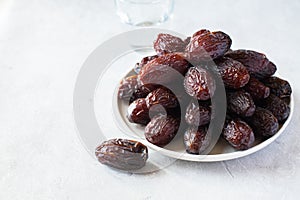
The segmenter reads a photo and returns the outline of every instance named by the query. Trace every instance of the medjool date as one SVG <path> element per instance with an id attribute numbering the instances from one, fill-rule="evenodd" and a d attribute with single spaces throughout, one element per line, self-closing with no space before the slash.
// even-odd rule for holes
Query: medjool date
<path id="1" fill-rule="evenodd" d="M 243 87 L 249 82 L 250 76 L 250 75 L 245 67 L 239 62 L 229 58 L 224 57 L 217 60 L 216 61 L 217 67 L 221 76 L 225 86 L 230 88 L 237 89 Z"/>
<path id="2" fill-rule="evenodd" d="M 135 170 L 144 167 L 146 162 L 148 158 L 148 150 L 146 146 L 139 142 L 131 140 L 123 139 L 112 139 L 104 142 L 95 149 L 95 154 L 99 162 L 105 165 L 119 169 L 124 170 Z"/>
<path id="3" fill-rule="evenodd" d="M 251 127 L 245 122 L 241 120 L 237 119 L 233 119 L 233 120 L 228 121 L 225 125 L 222 133 L 225 139 L 235 148 L 239 150 L 245 150 L 253 146 L 255 139 L 255 137 Z"/>
<path id="4" fill-rule="evenodd" d="M 290 97 L 291 93 L 292 93 L 292 89 L 288 81 L 282 79 L 278 77 L 272 76 L 274 77 L 265 78 L 267 79 L 262 80 L 263 83 L 271 89 L 271 93 L 272 93 L 279 97 L 280 98 Z"/>
<path id="5" fill-rule="evenodd" d="M 268 137 L 272 136 L 278 131 L 279 127 L 278 121 L 276 117 L 272 114 L 272 112 L 266 109 L 259 107 L 257 107 L 255 112 L 251 118 L 247 119 L 255 134 L 259 134 L 263 136 Z"/>
<path id="6" fill-rule="evenodd" d="M 229 36 L 223 32 L 219 31 L 215 32 L 211 32 L 207 30 L 201 30 L 196 33 L 193 36 L 190 41 L 185 50 L 188 61 L 194 64 L 196 64 L 199 62 L 208 60 L 212 60 L 222 56 L 229 50 L 232 42 Z"/>
<path id="7" fill-rule="evenodd" d="M 249 50 L 234 50 L 236 51 L 231 51 L 226 53 L 225 56 L 229 57 L 242 63 L 247 69 L 250 73 L 250 74 L 259 79 L 263 79 L 271 76 L 275 73 L 277 69 L 275 65 L 270 61 L 267 58 L 264 54 L 255 51 Z"/>
<path id="8" fill-rule="evenodd" d="M 146 125 L 149 123 L 150 119 L 149 114 L 149 110 L 147 106 L 146 102 L 144 98 L 140 98 L 132 102 L 129 106 L 127 110 L 127 116 L 128 120 L 132 123 L 143 124 L 141 125 Z"/>
<path id="9" fill-rule="evenodd" d="M 166 34 L 160 33 L 157 38 L 154 42 L 154 48 L 157 53 L 157 54 L 161 54 L 177 52 L 183 52 L 185 47 L 185 44 L 183 40 L 179 38 L 169 34 Z"/>
<path id="10" fill-rule="evenodd" d="M 143 85 L 144 84 L 149 84 L 147 83 L 156 84 L 164 84 L 168 83 L 183 77 L 180 75 L 184 75 L 188 69 L 189 65 L 188 61 L 180 54 L 178 53 L 169 53 L 171 54 L 166 54 L 159 56 L 160 57 L 154 59 L 145 65 L 142 69 L 139 74 L 139 78 Z"/>
<path id="11" fill-rule="evenodd" d="M 184 134 L 184 143 L 186 150 L 187 153 L 194 154 L 200 154 L 204 152 L 209 146 L 211 141 L 212 136 L 211 135 L 208 131 L 208 128 L 206 127 L 199 127 L 191 126 L 193 127 L 189 127 Z"/>
<path id="12" fill-rule="evenodd" d="M 214 79 L 208 70 L 205 69 L 200 67 L 193 67 L 188 70 L 188 71 L 184 79 L 184 86 L 187 93 L 188 94 L 193 97 L 199 100 L 206 100 L 210 99 L 213 95 L 215 91 L 216 87 L 216 84 Z"/>
<path id="13" fill-rule="evenodd" d="M 158 57 L 158 55 L 154 55 L 152 56 L 148 56 L 143 58 L 140 62 L 141 63 L 136 63 L 136 65 L 134 67 L 134 71 L 138 74 L 140 71 L 142 67 L 143 67 L 149 62 L 154 59 Z"/>
<path id="14" fill-rule="evenodd" d="M 227 97 L 227 108 L 229 112 L 229 113 L 233 113 L 239 115 L 237 116 L 245 117 L 249 117 L 253 115 L 255 111 L 256 107 L 252 98 L 250 94 L 249 93 L 242 90 L 238 91 L 232 92 L 228 92 Z"/>
<path id="15" fill-rule="evenodd" d="M 156 145 L 162 147 L 166 145 L 171 142 L 172 139 L 174 138 L 178 131 L 180 123 L 180 120 L 171 116 L 162 115 L 158 115 L 154 117 L 153 117 L 146 127 L 145 128 L 145 136 L 147 140 L 151 143 Z"/>
<path id="16" fill-rule="evenodd" d="M 266 86 L 261 82 L 257 79 L 253 77 L 251 77 L 248 84 L 245 86 L 245 90 L 251 94 L 252 98 L 256 101 L 266 98 L 270 95 L 270 88 Z"/>
<path id="17" fill-rule="evenodd" d="M 195 100 L 192 100 L 186 109 L 185 120 L 189 125 L 200 126 L 201 126 L 205 125 L 209 123 L 211 119 L 211 110 L 210 106 L 206 105 Z"/>
<path id="18" fill-rule="evenodd" d="M 138 85 L 137 89 L 134 91 L 131 97 L 129 102 L 131 103 L 132 102 L 137 99 L 141 98 L 145 98 L 148 94 L 159 87 L 160 87 L 160 85 L 154 84 L 147 84 L 143 85 Z"/>
<path id="19" fill-rule="evenodd" d="M 146 100 L 147 107 L 149 108 L 154 105 L 160 105 L 164 107 L 165 109 L 170 108 L 174 108 L 178 106 L 179 105 L 178 101 L 176 97 L 169 89 L 162 87 L 153 91 L 148 94 L 145 100 Z"/>
<path id="20" fill-rule="evenodd" d="M 138 80 L 137 75 L 133 75 L 125 78 L 120 82 L 120 84 L 118 92 L 118 96 L 119 98 L 124 100 L 128 100 L 130 99 L 132 95 L 138 87 Z"/>
<path id="21" fill-rule="evenodd" d="M 271 95 L 260 103 L 261 106 L 266 109 L 272 112 L 274 116 L 278 119 L 279 122 L 281 122 L 285 121 L 288 117 L 290 113 L 290 108 L 286 103 L 286 102 L 281 99 L 273 94 L 271 94 Z"/>

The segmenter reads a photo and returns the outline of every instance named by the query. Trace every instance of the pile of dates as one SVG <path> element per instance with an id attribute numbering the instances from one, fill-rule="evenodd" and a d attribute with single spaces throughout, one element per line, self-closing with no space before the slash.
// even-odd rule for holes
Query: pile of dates
<path id="1" fill-rule="evenodd" d="M 232 39 L 225 33 L 220 31 L 212 32 L 204 29 L 183 40 L 175 36 L 161 33 L 154 42 L 154 48 L 157 54 L 143 58 L 134 68 L 136 74 L 123 79 L 120 84 L 118 97 L 129 102 L 127 117 L 130 122 L 145 125 L 145 138 L 150 142 L 158 146 L 163 147 L 172 141 L 176 134 L 182 131 L 186 152 L 194 154 L 201 154 L 207 147 L 211 138 L 208 128 L 209 124 L 213 117 L 211 99 L 215 94 L 217 84 L 214 74 L 218 73 L 221 77 L 226 90 L 227 114 L 222 134 L 229 144 L 240 151 L 250 148 L 255 143 L 255 137 L 260 136 L 267 138 L 275 134 L 283 122 L 288 118 L 290 111 L 289 103 L 292 90 L 290 84 L 286 81 L 273 75 L 276 71 L 276 65 L 263 54 L 252 50 L 230 50 Z M 185 130 L 179 130 L 179 126 L 182 121 L 186 124 Z M 211 67 L 211 62 L 217 67 Z M 186 113 L 181 113 L 183 109 Z"/>
<path id="2" fill-rule="evenodd" d="M 216 79 L 216 73 L 222 80 L 227 95 L 224 99 L 227 103 L 226 119 L 223 126 L 222 137 L 233 147 L 238 150 L 245 150 L 253 146 L 257 137 L 266 139 L 275 134 L 288 117 L 290 113 L 289 101 L 292 92 L 290 84 L 286 80 L 273 76 L 277 69 L 275 64 L 268 59 L 264 54 L 250 50 L 231 50 L 232 39 L 225 33 L 220 31 L 212 32 L 204 29 L 198 31 L 191 36 L 183 40 L 173 35 L 160 33 L 154 43 L 154 48 L 157 54 L 143 58 L 134 68 L 135 74 L 124 78 L 120 83 L 118 94 L 119 99 L 129 102 L 127 117 L 129 122 L 145 126 L 144 136 L 152 144 L 162 147 L 170 143 L 177 134 L 182 134 L 182 140 L 188 153 L 195 154 L 202 154 L 208 147 L 213 136 L 208 127 L 214 117 L 214 109 L 211 100 L 216 94 L 218 83 Z"/>

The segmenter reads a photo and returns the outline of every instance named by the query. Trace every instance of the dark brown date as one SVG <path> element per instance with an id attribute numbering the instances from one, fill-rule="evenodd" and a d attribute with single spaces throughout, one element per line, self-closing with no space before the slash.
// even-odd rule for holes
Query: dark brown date
<path id="1" fill-rule="evenodd" d="M 222 133 L 225 139 L 235 148 L 239 150 L 244 150 L 248 149 L 253 146 L 255 139 L 255 137 L 251 127 L 245 122 L 241 120 L 237 119 L 233 119 L 233 120 L 228 121 L 225 125 Z"/>
<path id="2" fill-rule="evenodd" d="M 146 146 L 139 142 L 131 140 L 123 139 L 112 139 L 104 142 L 95 149 L 95 154 L 99 162 L 105 165 L 115 168 L 123 170 L 135 170 L 144 167 L 146 162 L 148 158 L 148 150 Z"/>
<path id="3" fill-rule="evenodd" d="M 267 98 L 270 94 L 270 88 L 266 86 L 261 82 L 257 79 L 253 77 L 251 77 L 249 83 L 245 86 L 245 90 L 251 94 L 252 98 L 256 101 L 258 101 L 262 99 Z"/>
<path id="4" fill-rule="evenodd" d="M 145 128 L 145 136 L 147 140 L 151 143 L 156 145 L 162 147 L 166 145 L 171 142 L 172 139 L 174 138 L 178 131 L 180 123 L 180 120 L 170 116 L 160 115 L 156 115 L 158 116 L 153 117 L 146 127 Z"/>
<path id="5" fill-rule="evenodd" d="M 236 50 L 234 51 L 228 52 L 224 55 L 240 62 L 247 68 L 250 73 L 250 74 L 259 79 L 263 79 L 271 76 L 275 73 L 277 69 L 275 65 L 270 61 L 267 58 L 264 54 L 249 50 Z"/>
<path id="6" fill-rule="evenodd" d="M 236 114 L 241 117 L 249 117 L 253 115 L 256 107 L 252 98 L 250 94 L 249 93 L 242 90 L 238 91 L 232 92 L 228 92 L 227 97 L 227 111 L 228 109 L 229 113 L 233 113 Z"/>
<path id="7" fill-rule="evenodd" d="M 211 139 L 212 136 L 208 131 L 207 127 L 197 127 L 191 126 L 193 127 L 189 127 L 184 134 L 184 142 L 185 148 L 187 153 L 194 154 L 200 154 L 204 152 L 209 146 Z"/>
<path id="8" fill-rule="evenodd" d="M 288 81 L 282 79 L 274 76 L 275 77 L 270 77 L 266 79 L 263 80 L 263 83 L 271 89 L 271 93 L 272 93 L 279 97 L 280 98 L 290 97 L 291 93 L 292 93 L 292 89 Z"/>
<path id="9" fill-rule="evenodd" d="M 216 61 L 217 67 L 221 76 L 225 86 L 230 88 L 237 89 L 243 87 L 249 82 L 250 76 L 250 75 L 245 67 L 239 62 L 229 58 L 224 57 L 217 60 Z"/>
<path id="10" fill-rule="evenodd" d="M 144 85 L 139 85 L 132 95 L 129 102 L 130 103 L 137 99 L 141 98 L 145 98 L 148 94 L 159 87 L 161 87 L 160 85 L 152 84 L 146 84 Z"/>
<path id="11" fill-rule="evenodd" d="M 215 91 L 216 87 L 216 84 L 214 79 L 208 70 L 204 69 L 200 67 L 193 67 L 188 70 L 188 71 L 185 76 L 184 81 L 184 86 L 187 93 L 188 94 L 193 97 L 199 100 L 206 100 L 210 99 L 213 95 Z"/>
<path id="12" fill-rule="evenodd" d="M 140 62 L 141 63 L 136 63 L 136 65 L 134 66 L 134 70 L 138 75 L 141 70 L 141 68 L 142 68 L 149 62 L 154 59 L 158 57 L 158 55 L 154 55 L 152 56 L 148 56 L 143 58 Z"/>
<path id="13" fill-rule="evenodd" d="M 144 84 L 150 84 L 148 83 L 156 84 L 160 84 L 162 85 L 166 83 L 168 83 L 183 77 L 180 75 L 184 75 L 188 69 L 189 65 L 189 64 L 181 54 L 177 53 L 173 53 L 169 54 L 165 54 L 155 59 L 154 59 L 145 65 L 142 69 L 139 74 L 140 81 Z"/>
<path id="14" fill-rule="evenodd" d="M 202 126 L 207 124 L 210 122 L 211 118 L 211 107 L 208 105 L 202 103 L 195 100 L 192 100 L 189 104 L 186 110 L 185 119 L 186 122 L 190 125 L 198 126 Z"/>
<path id="15" fill-rule="evenodd" d="M 199 35 L 210 34 L 210 31 L 206 29 L 202 29 L 198 31 L 193 34 L 192 37 L 195 37 Z"/>
<path id="16" fill-rule="evenodd" d="M 201 61 L 212 60 L 222 56 L 229 50 L 232 42 L 229 36 L 226 34 L 220 31 L 215 32 L 211 32 L 207 30 L 201 30 L 194 34 L 190 41 L 185 50 L 187 54 L 186 54 L 188 61 L 194 64 L 201 62 Z"/>
<path id="17" fill-rule="evenodd" d="M 149 110 L 149 114 L 150 118 L 151 119 L 157 115 L 167 115 L 171 116 L 175 118 L 180 118 L 181 116 L 181 111 L 179 106 L 175 108 L 169 108 L 167 109 L 162 106 L 158 104 L 157 105 L 151 106 Z"/>
<path id="18" fill-rule="evenodd" d="M 176 97 L 169 89 L 162 87 L 161 87 L 149 93 L 146 98 L 146 103 L 148 108 L 155 105 L 160 105 L 167 109 L 168 108 L 174 108 L 178 106 L 179 105 L 178 101 Z"/>
<path id="19" fill-rule="evenodd" d="M 157 54 L 161 55 L 161 54 L 177 52 L 183 52 L 186 46 L 183 40 L 179 38 L 169 34 L 166 34 L 160 33 L 157 38 L 154 42 L 154 48 L 157 53 Z"/>
<path id="20" fill-rule="evenodd" d="M 144 98 L 140 98 L 132 102 L 129 106 L 127 112 L 127 116 L 128 120 L 132 123 L 143 124 L 141 125 L 146 125 L 150 122 L 149 111 L 148 107 L 147 106 L 146 102 Z"/>
<path id="21" fill-rule="evenodd" d="M 273 115 L 271 111 L 265 109 L 260 107 L 257 107 L 255 112 L 253 116 L 248 119 L 248 121 L 250 125 L 253 129 L 254 133 L 257 134 L 267 137 L 273 136 L 278 130 L 279 128 L 279 124 L 277 118 Z"/>
<path id="22" fill-rule="evenodd" d="M 125 78 L 120 82 L 120 84 L 118 92 L 118 97 L 121 99 L 125 100 L 129 100 L 135 91 L 138 87 L 138 82 L 137 75 L 133 75 Z"/>
<path id="23" fill-rule="evenodd" d="M 290 113 L 290 107 L 286 104 L 287 103 L 275 95 L 273 94 L 272 94 L 267 98 L 260 104 L 261 106 L 262 107 L 272 112 L 274 116 L 278 119 L 279 122 L 284 122 L 288 117 Z"/>

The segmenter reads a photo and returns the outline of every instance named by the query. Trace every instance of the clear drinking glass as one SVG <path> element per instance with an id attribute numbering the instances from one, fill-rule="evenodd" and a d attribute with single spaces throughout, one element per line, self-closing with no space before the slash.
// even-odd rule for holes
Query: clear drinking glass
<path id="1" fill-rule="evenodd" d="M 167 20 L 173 12 L 174 0 L 115 0 L 116 10 L 117 8 L 117 13 L 121 19 L 122 22 L 133 25 L 138 26 L 150 26 L 158 24 L 163 22 Z"/>

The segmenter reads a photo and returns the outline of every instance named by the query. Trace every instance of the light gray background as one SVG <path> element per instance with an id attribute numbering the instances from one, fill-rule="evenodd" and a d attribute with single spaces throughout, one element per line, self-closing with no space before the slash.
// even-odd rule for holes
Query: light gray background
<path id="1" fill-rule="evenodd" d="M 9 0 L 1 0 L 0 27 L 0 199 L 109 199 L 160 199 L 207 198 L 232 199 L 254 197 L 261 199 L 295 199 L 300 186 L 300 125 L 298 108 L 300 93 L 299 69 L 300 61 L 299 53 L 300 29 L 300 0 L 272 0 L 266 1 L 256 0 L 242 1 L 232 0 L 222 1 L 176 0 L 174 19 L 158 27 L 169 29 L 189 35 L 201 27 L 213 30 L 222 30 L 230 34 L 233 40 L 233 48 L 247 48 L 265 52 L 271 60 L 277 64 L 280 74 L 290 80 L 294 89 L 296 111 L 290 125 L 278 140 L 263 150 L 245 158 L 231 161 L 215 163 L 197 163 L 178 161 L 164 170 L 150 175 L 129 175 L 114 171 L 100 165 L 88 155 L 77 137 L 72 108 L 72 95 L 77 74 L 83 62 L 94 48 L 113 35 L 133 28 L 122 24 L 115 15 L 113 1 L 103 0 L 43 0 L 11 1 L 11 6 L 4 7 L 2 3 Z"/>

